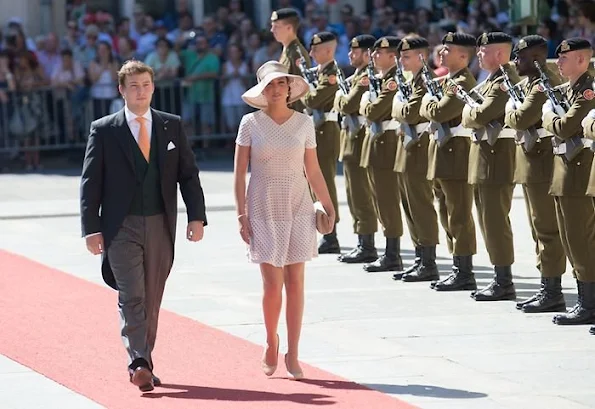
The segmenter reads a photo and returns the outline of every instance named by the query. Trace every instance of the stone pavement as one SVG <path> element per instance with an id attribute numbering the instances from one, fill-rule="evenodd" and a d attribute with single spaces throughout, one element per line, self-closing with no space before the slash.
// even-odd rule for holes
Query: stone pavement
<path id="1" fill-rule="evenodd" d="M 359 265 L 344 265 L 337 262 L 335 255 L 322 255 L 307 265 L 306 304 L 301 351 L 303 361 L 397 397 L 425 409 L 488 409 L 503 408 L 578 409 L 595 408 L 595 370 L 594 337 L 589 335 L 587 326 L 559 327 L 551 323 L 552 314 L 528 315 L 516 311 L 513 302 L 476 303 L 467 292 L 444 294 L 429 290 L 427 282 L 407 284 L 393 281 L 390 273 L 365 274 Z M 201 163 L 201 177 L 207 200 L 209 222 L 203 242 L 197 245 L 184 240 L 185 214 L 180 212 L 175 265 L 166 290 L 162 307 L 262 345 L 264 333 L 260 309 L 261 285 L 258 268 L 246 261 L 244 247 L 237 231 L 233 197 L 231 164 L 225 163 Z M 80 235 L 78 212 L 78 170 L 60 173 L 0 175 L 0 248 L 21 254 L 68 273 L 102 285 L 98 259 L 88 254 Z M 0 355 L 0 392 L 3 408 L 96 408 L 97 404 Z M 511 215 L 514 231 L 516 261 L 513 270 L 519 299 L 530 295 L 539 287 L 539 277 L 535 267 L 534 247 L 528 226 L 521 190 L 516 188 Z M 346 249 L 354 244 L 342 177 L 338 177 L 342 221 L 338 228 L 341 245 Z M 487 284 L 492 276 L 483 242 L 478 230 L 478 254 L 474 259 L 479 285 Z M 574 305 L 576 288 L 572 277 L 568 272 L 563 279 L 568 306 Z M 437 251 L 443 274 L 450 268 L 450 257 L 445 246 L 441 244 Z M 406 231 L 402 244 L 405 263 L 412 259 L 413 247 Z M 40 385 L 43 397 L 37 401 L 26 393 L 34 385 Z M 282 314 L 280 352 L 286 347 Z M 382 249 L 385 241 L 377 234 L 377 246 Z"/>

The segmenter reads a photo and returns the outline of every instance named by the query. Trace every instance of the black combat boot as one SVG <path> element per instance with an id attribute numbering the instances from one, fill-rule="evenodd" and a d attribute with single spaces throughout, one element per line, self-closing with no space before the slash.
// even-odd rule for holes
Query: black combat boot
<path id="1" fill-rule="evenodd" d="M 319 243 L 318 250 L 318 254 L 340 254 L 340 246 L 337 238 L 336 231 L 336 223 L 331 233 L 324 235 L 323 236 Z"/>
<path id="2" fill-rule="evenodd" d="M 416 244 L 415 249 L 415 258 L 413 264 L 410 266 L 404 271 L 399 273 L 395 273 L 392 279 L 400 281 L 402 278 L 404 276 L 411 273 L 417 269 L 421 264 L 421 257 L 422 247 Z"/>
<path id="3" fill-rule="evenodd" d="M 386 237 L 386 246 L 385 253 L 372 263 L 366 264 L 362 267 L 365 271 L 370 272 L 397 271 L 403 271 L 403 266 L 402 259 L 400 255 L 400 238 L 390 238 Z"/>
<path id="4" fill-rule="evenodd" d="M 539 292 L 527 300 L 517 304 L 517 308 L 527 313 L 554 312 L 562 312 L 566 311 L 566 303 L 562 292 L 561 281 L 561 277 L 546 278 L 542 277 L 541 282 L 541 287 Z M 518 308 L 519 304 L 522 307 Z"/>
<path id="5" fill-rule="evenodd" d="M 451 274 L 443 280 L 435 283 L 431 287 L 437 291 L 463 291 L 476 290 L 477 286 L 473 270 L 472 255 L 466 256 L 453 256 L 453 268 Z"/>
<path id="6" fill-rule="evenodd" d="M 514 284 L 512 278 L 511 266 L 495 266 L 494 268 L 496 276 L 490 284 L 481 290 L 472 292 L 471 297 L 478 301 L 490 301 L 513 300 L 516 298 L 516 293 Z"/>
<path id="7" fill-rule="evenodd" d="M 368 235 L 358 235 L 358 246 L 351 252 L 340 257 L 339 261 L 347 263 L 369 263 L 374 261 L 378 259 L 378 256 L 374 241 L 374 234 Z"/>
<path id="8" fill-rule="evenodd" d="M 577 280 L 578 294 L 577 304 L 565 314 L 557 315 L 553 317 L 553 323 L 560 325 L 572 325 L 595 324 L 595 282 L 583 282 Z"/>
<path id="9" fill-rule="evenodd" d="M 434 281 L 439 279 L 439 273 L 436 264 L 436 246 L 423 246 L 421 250 L 421 262 L 418 268 L 407 275 L 402 276 L 402 281 L 407 282 L 413 282 Z"/>

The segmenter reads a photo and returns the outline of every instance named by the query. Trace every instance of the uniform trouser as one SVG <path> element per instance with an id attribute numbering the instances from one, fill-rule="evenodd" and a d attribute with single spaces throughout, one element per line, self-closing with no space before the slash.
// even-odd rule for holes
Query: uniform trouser
<path id="1" fill-rule="evenodd" d="M 595 282 L 595 211 L 592 198 L 586 196 L 580 197 L 555 196 L 555 203 L 558 226 L 563 247 L 570 262 L 573 268 L 573 274 L 578 281 L 589 282 Z"/>
<path id="2" fill-rule="evenodd" d="M 403 228 L 400 208 L 399 205 L 400 201 L 399 174 L 393 171 L 392 168 L 387 169 L 376 167 L 372 165 L 368 168 L 370 172 L 370 177 L 373 191 L 376 198 L 375 202 L 377 213 L 383 228 L 384 237 L 393 238 L 401 237 L 403 233 Z"/>
<path id="3" fill-rule="evenodd" d="M 317 133 L 317 154 L 320 168 L 326 183 L 335 212 L 335 222 L 339 222 L 339 215 L 338 200 L 335 180 L 337 169 L 337 165 L 340 149 L 340 141 L 339 132 L 325 132 L 321 133 Z"/>
<path id="4" fill-rule="evenodd" d="M 559 231 L 556 215 L 556 210 L 554 198 L 548 194 L 550 183 L 522 184 L 523 190 L 529 222 L 533 239 L 535 243 L 535 249 L 537 257 L 537 267 L 543 277 L 549 278 L 562 276 L 565 271 L 566 263 L 566 258 Z"/>
<path id="5" fill-rule="evenodd" d="M 374 202 L 375 198 L 373 192 L 368 169 L 359 166 L 359 160 L 343 159 L 343 169 L 345 178 L 347 199 L 349 208 L 353 221 L 353 225 L 354 233 L 360 235 L 367 235 L 374 234 L 377 230 L 378 220 Z"/>
<path id="6" fill-rule="evenodd" d="M 474 192 L 480 230 L 484 239 L 491 263 L 495 266 L 511 266 L 514 262 L 514 256 L 513 237 L 509 215 L 511 208 L 514 184 L 477 184 L 474 188 Z"/>
<path id="7" fill-rule="evenodd" d="M 476 254 L 476 232 L 474 219 L 472 214 L 473 198 L 473 186 L 468 184 L 466 180 L 456 180 L 434 179 L 434 191 L 438 201 L 440 221 L 446 233 L 447 245 L 449 252 L 455 256 L 468 256 Z"/>
<path id="8" fill-rule="evenodd" d="M 161 214 L 147 217 L 139 216 L 127 216 L 108 249 L 108 257 L 118 288 L 118 303 L 121 320 L 121 335 L 129 357 L 129 366 L 134 360 L 145 359 L 152 369 L 153 365 L 151 354 L 155 345 L 159 312 L 166 280 L 170 272 L 173 261 L 173 247 L 165 216 Z"/>
<path id="9" fill-rule="evenodd" d="M 402 172 L 399 176 L 401 200 L 411 238 L 415 246 L 433 246 L 437 245 L 439 241 L 437 216 L 434 205 L 434 198 L 432 188 L 432 183 L 423 175 L 407 172 Z"/>

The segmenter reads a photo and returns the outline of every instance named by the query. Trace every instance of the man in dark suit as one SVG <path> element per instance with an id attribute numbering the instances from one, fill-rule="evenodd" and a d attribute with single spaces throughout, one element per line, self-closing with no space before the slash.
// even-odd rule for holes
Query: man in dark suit
<path id="1" fill-rule="evenodd" d="M 82 231 L 88 249 L 93 255 L 102 254 L 102 272 L 105 283 L 118 291 L 122 338 L 128 354 L 130 381 L 145 393 L 162 384 L 154 374 L 151 354 L 155 344 L 159 311 L 166 280 L 173 264 L 177 214 L 177 183 L 186 206 L 188 219 L 187 239 L 196 242 L 202 239 L 206 218 L 204 197 L 194 157 L 179 117 L 151 109 L 150 105 L 154 89 L 154 74 L 151 68 L 139 61 L 128 61 L 118 72 L 119 90 L 125 101 L 125 108 L 116 113 L 94 121 L 91 125 L 83 167 L 81 185 L 81 211 Z"/>

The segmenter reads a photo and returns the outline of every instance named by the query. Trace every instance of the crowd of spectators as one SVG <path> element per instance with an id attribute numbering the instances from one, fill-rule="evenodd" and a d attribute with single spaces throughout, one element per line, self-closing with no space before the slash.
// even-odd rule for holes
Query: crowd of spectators
<path id="1" fill-rule="evenodd" d="M 154 107 L 182 114 L 189 134 L 200 140 L 202 147 L 231 144 L 232 138 L 222 141 L 207 138 L 215 134 L 233 135 L 246 108 L 240 96 L 254 81 L 254 72 L 265 61 L 279 58 L 281 50 L 266 27 L 260 28 L 243 8 L 242 0 L 230 0 L 226 6 L 196 22 L 188 1 L 179 1 L 175 11 L 160 19 L 145 12 L 142 6 L 136 5 L 132 16 L 115 17 L 103 11 L 73 9 L 69 11 L 66 33 L 60 37 L 55 33 L 47 33 L 34 38 L 28 37 L 19 18 L 11 18 L 0 34 L 0 154 L 8 152 L 12 158 L 22 156 L 27 169 L 41 168 L 39 151 L 46 146 L 84 145 L 89 122 L 120 108 L 122 104 L 117 88 L 117 71 L 123 62 L 131 58 L 143 60 L 155 70 L 157 88 Z M 337 62 L 349 74 L 348 52 L 350 38 L 359 34 L 404 36 L 413 32 L 426 37 L 437 52 L 442 36 L 449 31 L 462 31 L 476 35 L 491 31 L 505 31 L 517 38 L 524 34 L 521 25 L 511 22 L 508 10 L 498 8 L 496 0 L 434 0 L 434 8 L 404 9 L 402 0 L 374 0 L 368 12 L 356 14 L 350 5 L 341 6 L 338 21 L 330 21 L 329 7 L 324 0 L 275 0 L 274 8 L 295 7 L 303 17 L 299 35 L 307 47 L 315 32 L 326 30 L 335 32 L 338 37 Z M 549 0 L 530 32 L 535 31 L 548 39 L 552 59 L 556 47 L 563 38 L 578 36 L 587 38 L 595 44 L 595 3 L 591 0 Z M 475 60 L 471 68 L 479 81 L 483 75 Z M 438 74 L 444 74 L 435 57 L 429 60 Z"/>

